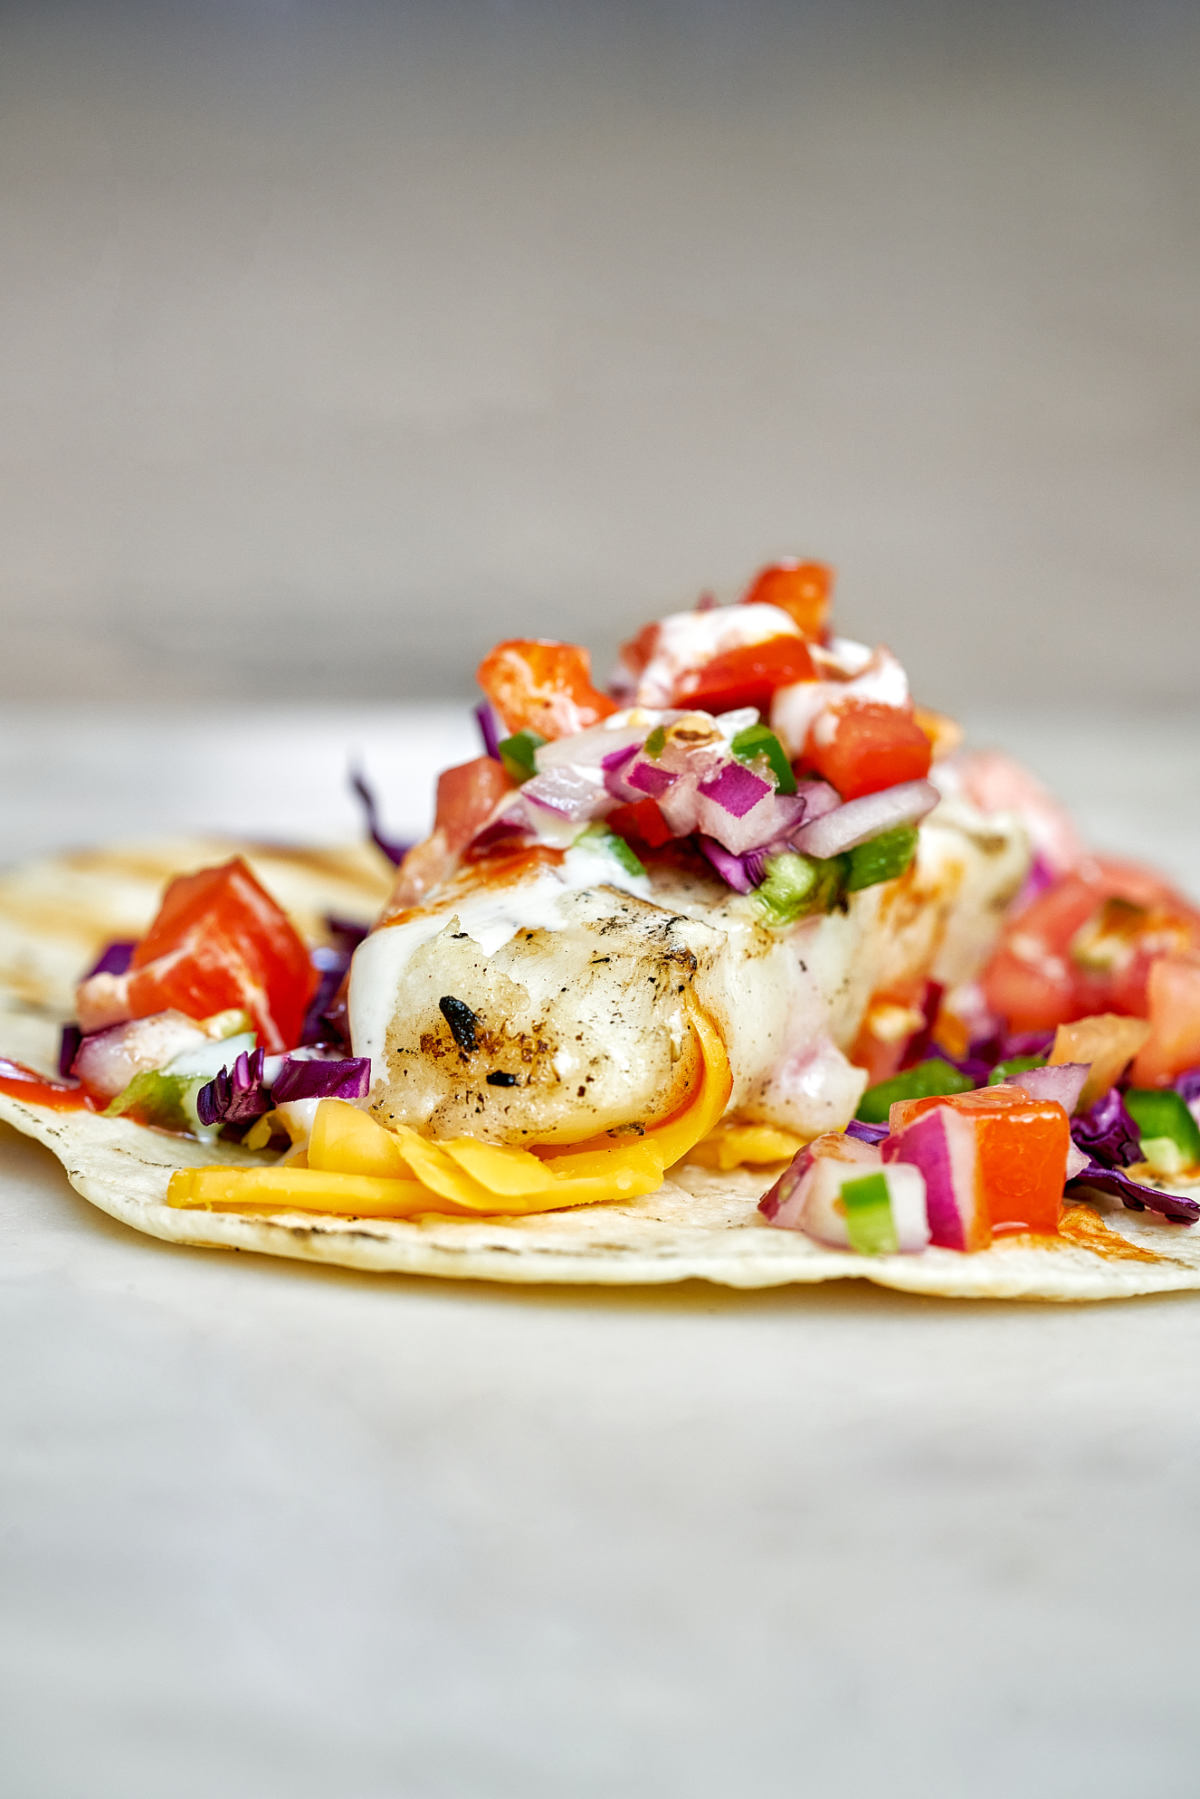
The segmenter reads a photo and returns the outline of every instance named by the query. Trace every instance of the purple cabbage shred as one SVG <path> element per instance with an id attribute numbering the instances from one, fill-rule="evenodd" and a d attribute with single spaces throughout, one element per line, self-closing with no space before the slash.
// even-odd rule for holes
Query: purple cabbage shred
<path id="1" fill-rule="evenodd" d="M 701 834 L 696 837 L 697 846 L 709 862 L 730 887 L 740 893 L 748 893 L 760 885 L 764 876 L 767 854 L 765 849 L 750 851 L 740 855 L 726 849 L 715 840 Z"/>
<path id="2" fill-rule="evenodd" d="M 1096 1163 L 1113 1168 L 1123 1168 L 1141 1160 L 1140 1140 L 1137 1126 L 1127 1110 L 1120 1091 L 1112 1086 L 1086 1113 L 1071 1119 L 1071 1135 L 1076 1145 Z"/>
<path id="3" fill-rule="evenodd" d="M 366 936 L 368 928 L 356 922 L 329 915 L 325 921 L 327 929 L 338 940 L 331 945 L 317 947 L 311 953 L 312 962 L 318 973 L 318 984 L 304 1021 L 299 1040 L 301 1046 L 344 1041 L 341 1011 L 335 1003 L 349 969 L 353 952 Z"/>
<path id="4" fill-rule="evenodd" d="M 878 1145 L 889 1135 L 889 1127 L 885 1124 L 875 1124 L 852 1119 L 846 1127 L 844 1135 L 870 1145 Z"/>
<path id="5" fill-rule="evenodd" d="M 271 1109 L 272 1101 L 264 1080 L 265 1054 L 261 1047 L 238 1056 L 231 1067 L 224 1068 L 196 1094 L 196 1110 L 201 1123 L 207 1126 L 249 1123 Z"/>
<path id="6" fill-rule="evenodd" d="M 334 1097 L 352 1099 L 364 1097 L 370 1085 L 370 1058 L 285 1057 L 271 1083 L 267 1083 L 264 1051 L 260 1048 L 243 1054 L 199 1090 L 196 1099 L 197 1114 L 202 1124 L 235 1126 L 247 1124 L 279 1105 L 298 1099 Z"/>
<path id="7" fill-rule="evenodd" d="M 85 980 L 99 974 L 121 975 L 127 972 L 136 945 L 134 941 L 119 940 L 108 943 L 95 963 L 84 976 Z"/>
<path id="8" fill-rule="evenodd" d="M 58 1063 L 58 1070 L 61 1078 L 67 1079 L 71 1076 L 75 1059 L 82 1044 L 83 1034 L 77 1023 L 68 1023 L 62 1027 Z"/>
<path id="9" fill-rule="evenodd" d="M 352 1057 L 333 1060 L 305 1059 L 288 1057 L 271 1089 L 272 1102 L 276 1105 L 307 1098 L 338 1098 L 350 1100 L 365 1097 L 370 1085 L 370 1058 Z"/>
<path id="10" fill-rule="evenodd" d="M 1183 1072 L 1174 1083 L 1175 1090 L 1189 1107 L 1193 1108 L 1200 1099 L 1200 1066 Z"/>
<path id="11" fill-rule="evenodd" d="M 485 754 L 493 760 L 500 761 L 499 746 L 501 735 L 497 725 L 496 716 L 491 706 L 485 701 L 475 707 L 474 713 Z"/>
<path id="12" fill-rule="evenodd" d="M 1078 1188 L 1093 1188 L 1119 1197 L 1126 1208 L 1133 1210 L 1151 1210 L 1173 1223 L 1192 1225 L 1200 1218 L 1200 1203 L 1144 1185 L 1135 1181 L 1122 1170 L 1104 1167 L 1094 1160 L 1081 1174 L 1067 1184 L 1067 1193 L 1073 1192 Z"/>
<path id="13" fill-rule="evenodd" d="M 361 769 L 352 768 L 350 772 L 350 783 L 362 805 L 370 839 L 389 861 L 398 868 L 413 845 L 389 838 L 382 831 L 376 798 Z"/>

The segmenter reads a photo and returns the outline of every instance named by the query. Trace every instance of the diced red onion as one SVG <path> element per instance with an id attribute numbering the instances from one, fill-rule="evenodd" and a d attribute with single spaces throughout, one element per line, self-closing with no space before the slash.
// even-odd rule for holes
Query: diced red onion
<path id="1" fill-rule="evenodd" d="M 506 843 L 512 846 L 521 841 L 528 841 L 535 833 L 523 808 L 518 794 L 506 804 L 505 809 L 486 822 L 471 840 L 470 847 L 473 853 L 482 854 Z"/>
<path id="2" fill-rule="evenodd" d="M 813 1162 L 812 1146 L 806 1146 L 799 1151 L 774 1184 L 760 1200 L 758 1209 L 769 1222 L 781 1224 L 781 1228 L 794 1227 L 792 1221 L 797 1226 L 803 1211 L 803 1195 L 794 1209 L 789 1204 L 798 1193 L 802 1182 Z"/>
<path id="3" fill-rule="evenodd" d="M 563 764 L 536 775 L 522 785 L 520 795 L 522 804 L 539 806 L 564 818 L 581 823 L 594 819 L 611 808 L 611 799 L 594 771 Z"/>
<path id="4" fill-rule="evenodd" d="M 163 1067 L 184 1051 L 210 1042 L 200 1026 L 177 1011 L 171 1010 L 134 1020 L 84 1036 L 75 1057 L 71 1070 L 94 1099 L 114 1099 L 141 1072 Z"/>
<path id="5" fill-rule="evenodd" d="M 627 784 L 640 795 L 658 799 L 681 777 L 651 760 L 639 757 L 632 763 L 625 777 Z"/>
<path id="6" fill-rule="evenodd" d="M 715 803 L 734 818 L 743 818 L 751 809 L 773 792 L 772 784 L 756 774 L 744 764 L 735 759 L 726 763 L 719 773 L 702 782 L 698 790 L 702 797 Z"/>
<path id="7" fill-rule="evenodd" d="M 621 725 L 601 724 L 548 741 L 536 749 L 534 758 L 537 771 L 542 772 L 558 766 L 568 766 L 606 770 L 619 757 L 628 751 L 640 748 L 651 726 L 643 722 L 637 725 Z"/>
<path id="8" fill-rule="evenodd" d="M 697 829 L 698 819 L 697 776 L 684 773 L 660 799 L 659 808 L 668 827 L 676 838 L 688 836 Z"/>
<path id="9" fill-rule="evenodd" d="M 1012 1077 L 1014 1083 L 1036 1100 L 1056 1102 L 1071 1116 L 1077 1108 L 1091 1065 L 1084 1063 L 1065 1063 L 1045 1066 L 1021 1072 Z"/>
<path id="10" fill-rule="evenodd" d="M 879 1172 L 885 1178 L 899 1253 L 920 1252 L 930 1240 L 925 1201 L 925 1186 L 920 1171 L 912 1166 L 886 1167 L 878 1147 L 852 1137 L 828 1134 L 806 1147 L 760 1203 L 761 1212 L 775 1227 L 797 1229 L 829 1247 L 846 1249 L 852 1245 L 841 1194 L 845 1182 Z"/>
<path id="11" fill-rule="evenodd" d="M 906 1162 L 921 1170 L 925 1180 L 931 1241 L 936 1245 L 962 1252 L 985 1247 L 990 1240 L 990 1223 L 983 1208 L 977 1172 L 977 1135 L 971 1120 L 949 1106 L 941 1106 L 920 1115 L 902 1131 L 889 1135 L 881 1145 L 884 1162 Z"/>
<path id="12" fill-rule="evenodd" d="M 791 840 L 797 849 L 817 857 L 828 858 L 854 848 L 887 831 L 918 822 L 934 808 L 939 798 L 937 790 L 929 781 L 921 780 L 901 784 L 845 803 L 812 822 L 804 824 Z"/>

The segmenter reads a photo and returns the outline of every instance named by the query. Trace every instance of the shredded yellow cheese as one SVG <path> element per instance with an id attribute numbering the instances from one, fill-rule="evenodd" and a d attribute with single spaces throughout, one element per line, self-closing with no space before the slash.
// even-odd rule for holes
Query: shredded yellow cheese
<path id="1" fill-rule="evenodd" d="M 659 1187 L 666 1171 L 713 1131 L 728 1102 L 733 1082 L 721 1034 L 689 993 L 685 1005 L 702 1054 L 702 1077 L 694 1096 L 670 1119 L 620 1143 L 603 1136 L 578 1145 L 520 1148 L 487 1144 L 466 1137 L 438 1143 L 405 1126 L 391 1129 L 347 1101 L 326 1099 L 317 1106 L 304 1168 L 178 1170 L 171 1176 L 167 1203 L 179 1207 L 295 1209 L 364 1216 L 410 1216 L 420 1212 L 521 1215 L 643 1196 Z"/>
<path id="2" fill-rule="evenodd" d="M 727 1121 L 721 1123 L 692 1149 L 688 1158 L 691 1162 L 722 1172 L 728 1172 L 737 1167 L 767 1165 L 790 1160 L 803 1145 L 805 1140 L 791 1131 L 774 1126 Z"/>

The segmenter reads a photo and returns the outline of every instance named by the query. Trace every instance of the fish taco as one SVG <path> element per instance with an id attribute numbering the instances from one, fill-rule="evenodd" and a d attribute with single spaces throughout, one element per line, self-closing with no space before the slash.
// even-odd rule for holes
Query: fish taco
<path id="1" fill-rule="evenodd" d="M 1153 872 L 1090 854 L 1057 804 L 1014 761 L 966 749 L 952 720 L 919 707 L 892 650 L 838 636 L 829 619 L 832 573 L 816 562 L 770 566 L 733 606 L 703 605 L 650 623 L 628 643 L 603 690 L 581 647 L 535 639 L 500 643 L 479 666 L 481 754 L 441 774 L 430 835 L 402 852 L 371 823 L 374 845 L 333 851 L 185 841 L 52 858 L 0 878 L 0 1118 L 50 1147 L 83 1197 L 135 1228 L 178 1243 L 244 1249 L 375 1270 L 515 1281 L 654 1283 L 697 1277 L 745 1288 L 852 1277 L 942 1295 L 1102 1299 L 1200 1284 L 1200 911 Z"/>

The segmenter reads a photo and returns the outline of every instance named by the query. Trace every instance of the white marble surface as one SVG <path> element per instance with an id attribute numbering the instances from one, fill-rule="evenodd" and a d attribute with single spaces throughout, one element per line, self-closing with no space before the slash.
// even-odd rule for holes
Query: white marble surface
<path id="1" fill-rule="evenodd" d="M 875 1292 L 592 1294 L 490 1289 L 368 1277 L 166 1248 L 126 1232 L 73 1196 L 43 1152 L 5 1133 L 0 1152 L 0 1789 L 18 1799 L 372 1799 L 520 1795 L 877 1793 L 1057 1799 L 1193 1795 L 1200 1739 L 1193 1666 L 1200 1591 L 1200 1304 L 1192 1297 L 1081 1309 L 936 1304 Z M 63 841 L 223 823 L 285 835 L 347 834 L 339 773 L 348 747 L 364 748 L 383 782 L 412 769 L 410 796 L 390 795 L 395 822 L 417 824 L 425 775 L 463 727 L 444 713 L 411 718 L 339 715 L 83 722 L 31 715 L 0 720 L 0 820 L 9 857 Z M 1200 887 L 1196 729 L 1184 722 L 1068 724 L 1009 721 L 1043 769 L 1056 760 L 1091 829 L 1148 850 L 1155 839 Z"/>

